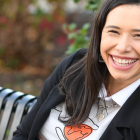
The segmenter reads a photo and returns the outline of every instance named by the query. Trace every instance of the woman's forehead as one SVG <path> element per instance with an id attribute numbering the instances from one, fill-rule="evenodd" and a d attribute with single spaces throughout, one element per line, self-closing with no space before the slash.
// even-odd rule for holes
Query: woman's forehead
<path id="1" fill-rule="evenodd" d="M 110 11 L 108 15 L 107 16 L 106 22 L 105 25 L 112 24 L 119 24 L 117 25 L 121 24 L 119 25 L 124 24 L 124 25 L 128 24 L 126 25 L 139 26 L 140 28 L 140 5 L 132 5 L 128 4 L 130 5 L 122 5 L 117 7 Z"/>

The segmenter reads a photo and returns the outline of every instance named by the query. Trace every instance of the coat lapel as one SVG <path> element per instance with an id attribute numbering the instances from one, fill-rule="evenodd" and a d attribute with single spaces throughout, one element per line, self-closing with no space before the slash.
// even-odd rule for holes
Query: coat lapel
<path id="1" fill-rule="evenodd" d="M 135 118 L 136 112 L 137 114 L 139 107 L 140 109 L 140 85 L 133 93 L 125 103 L 116 115 L 107 128 L 101 137 L 100 140 L 123 140 L 124 138 L 124 137 L 119 131 L 120 127 L 122 129 L 126 128 L 130 128 L 132 124 L 132 122 Z"/>
<path id="2" fill-rule="evenodd" d="M 31 129 L 29 137 L 29 140 L 34 140 L 36 136 L 37 135 L 48 117 L 52 108 L 53 108 L 65 100 L 65 97 L 60 94 L 59 92 L 58 85 L 56 85 L 49 94 L 47 98 L 44 102 L 40 109 L 39 110 L 36 116 Z"/>

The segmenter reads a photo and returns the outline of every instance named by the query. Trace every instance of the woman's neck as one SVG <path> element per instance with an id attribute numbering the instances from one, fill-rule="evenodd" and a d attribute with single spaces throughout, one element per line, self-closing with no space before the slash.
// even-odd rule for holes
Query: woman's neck
<path id="1" fill-rule="evenodd" d="M 130 82 L 131 81 L 118 80 L 114 79 L 110 74 L 108 75 L 107 76 L 105 80 L 106 81 L 108 82 L 105 82 L 105 86 L 107 91 L 107 95 L 108 97 L 116 93 L 122 89 L 126 87 L 132 83 L 132 81 Z M 133 83 L 135 81 L 134 79 Z"/>

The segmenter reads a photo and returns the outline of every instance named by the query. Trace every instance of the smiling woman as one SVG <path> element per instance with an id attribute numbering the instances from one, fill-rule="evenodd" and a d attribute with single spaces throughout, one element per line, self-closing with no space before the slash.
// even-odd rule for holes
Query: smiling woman
<path id="1" fill-rule="evenodd" d="M 118 91 L 132 83 L 140 78 L 140 26 L 140 15 L 139 17 L 140 11 L 140 5 L 122 5 L 120 6 L 115 8 L 108 14 L 105 25 L 102 31 L 101 42 L 101 46 L 100 46 L 102 58 L 103 58 L 106 64 L 109 71 L 108 82 L 109 82 L 109 86 L 107 87 L 110 92 L 111 95 L 116 93 Z"/>
<path id="2" fill-rule="evenodd" d="M 140 114 L 140 48 L 140 0 L 105 0 L 95 17 L 93 26 L 93 30 L 90 43 L 89 48 L 80 50 L 69 56 L 61 62 L 52 74 L 46 81 L 43 89 L 35 105 L 28 115 L 23 120 L 14 133 L 13 140 L 74 140 L 131 140 L 140 140 L 140 120 L 139 122 Z"/>

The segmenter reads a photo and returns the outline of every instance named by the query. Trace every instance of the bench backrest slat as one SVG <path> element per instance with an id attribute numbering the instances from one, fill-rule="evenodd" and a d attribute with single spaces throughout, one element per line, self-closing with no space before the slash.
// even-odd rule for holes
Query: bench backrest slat
<path id="1" fill-rule="evenodd" d="M 5 98 L 13 92 L 13 90 L 9 89 L 5 89 L 1 91 L 0 94 L 0 112 L 2 107 L 2 106 L 5 99 Z"/>
<path id="2" fill-rule="evenodd" d="M 0 125 L 0 140 L 4 139 L 5 133 L 8 126 L 9 122 L 12 112 L 13 107 L 16 100 L 20 97 L 24 95 L 25 94 L 20 92 L 16 92 L 14 93 L 9 97 L 5 100 L 7 100 L 5 106 L 3 113 L 3 114 Z"/>
<path id="3" fill-rule="evenodd" d="M 16 109 L 12 124 L 10 130 L 9 137 L 8 135 L 8 140 L 11 140 L 12 139 L 13 131 L 15 131 L 17 126 L 20 124 L 23 116 L 24 110 L 26 106 L 31 100 L 35 99 L 35 96 L 29 95 L 27 95 L 23 97 L 20 101 L 17 106 L 17 109 Z"/>

